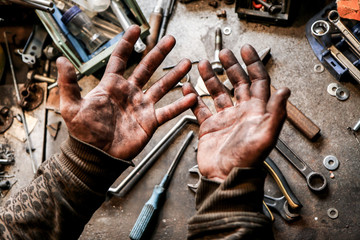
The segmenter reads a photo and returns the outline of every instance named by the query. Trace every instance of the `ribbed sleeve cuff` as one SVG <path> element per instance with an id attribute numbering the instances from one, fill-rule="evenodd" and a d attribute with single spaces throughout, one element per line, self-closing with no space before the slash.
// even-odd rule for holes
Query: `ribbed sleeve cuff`
<path id="1" fill-rule="evenodd" d="M 196 197 L 196 203 L 198 211 L 198 214 L 208 213 L 240 211 L 253 212 L 262 212 L 262 203 L 264 191 L 264 182 L 266 174 L 262 169 L 239 168 L 234 168 L 222 184 L 202 178 Z"/>
<path id="2" fill-rule="evenodd" d="M 106 193 L 111 184 L 113 183 L 128 166 L 134 166 L 133 162 L 115 158 L 103 151 L 95 147 L 81 141 L 70 135 L 69 138 L 61 145 L 61 153 L 58 161 L 87 186 L 95 192 Z"/>

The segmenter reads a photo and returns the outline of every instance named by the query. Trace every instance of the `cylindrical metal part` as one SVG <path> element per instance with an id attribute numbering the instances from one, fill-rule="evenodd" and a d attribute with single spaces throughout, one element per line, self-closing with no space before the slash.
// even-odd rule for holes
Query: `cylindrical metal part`
<path id="1" fill-rule="evenodd" d="M 122 28 L 126 31 L 132 24 L 130 20 L 127 16 L 123 9 L 123 7 L 119 4 L 121 4 L 120 0 L 119 2 L 117 2 L 113 0 L 111 2 L 111 8 L 115 15 L 118 19 Z M 135 51 L 139 53 L 143 52 L 146 48 L 146 46 L 142 41 L 140 38 L 136 41 L 134 48 Z"/>

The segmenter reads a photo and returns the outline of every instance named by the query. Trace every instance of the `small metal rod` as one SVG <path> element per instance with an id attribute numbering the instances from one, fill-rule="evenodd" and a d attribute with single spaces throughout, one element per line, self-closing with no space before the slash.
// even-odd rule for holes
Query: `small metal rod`
<path id="1" fill-rule="evenodd" d="M 27 140 L 27 144 L 29 149 L 29 152 L 32 163 L 33 172 L 36 173 L 36 172 L 38 168 L 36 161 L 32 153 L 32 144 L 31 139 L 29 135 L 28 127 L 23 108 L 20 107 L 21 111 L 21 116 Z M 18 105 L 20 103 L 21 99 L 18 87 L 15 73 L 10 51 L 8 43 L 7 38 L 6 32 L 4 30 L 4 35 L 6 48 L 12 75 L 13 82 L 16 93 L 17 101 Z"/>
<path id="2" fill-rule="evenodd" d="M 22 5 L 28 7 L 43 11 L 51 13 L 54 13 L 54 8 L 52 8 L 33 2 L 29 1 L 15 0 L 10 0 L 11 2 Z"/>
<path id="3" fill-rule="evenodd" d="M 22 0 L 25 2 L 34 3 L 38 4 L 51 8 L 54 6 L 54 3 L 49 1 L 43 0 Z"/>

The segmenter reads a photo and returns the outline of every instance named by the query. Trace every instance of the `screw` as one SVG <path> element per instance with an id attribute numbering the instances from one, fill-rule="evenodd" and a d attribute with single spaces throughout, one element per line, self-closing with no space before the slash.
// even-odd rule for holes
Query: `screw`
<path id="1" fill-rule="evenodd" d="M 219 59 L 219 54 L 222 48 L 222 36 L 221 29 L 219 28 L 217 28 L 215 34 L 215 46 L 214 61 L 211 63 L 212 67 L 212 68 L 216 73 L 221 74 L 223 73 L 223 68 L 221 63 Z"/>

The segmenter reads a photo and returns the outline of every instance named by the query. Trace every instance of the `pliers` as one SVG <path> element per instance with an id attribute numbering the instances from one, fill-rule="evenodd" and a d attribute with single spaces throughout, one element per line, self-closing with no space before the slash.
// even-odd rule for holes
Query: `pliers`
<path id="1" fill-rule="evenodd" d="M 290 188 L 285 178 L 275 163 L 268 157 L 264 162 L 264 166 L 265 168 L 275 180 L 280 189 L 283 194 L 281 197 L 277 198 L 266 195 L 264 195 L 263 206 L 263 211 L 265 215 L 269 217 L 274 222 L 274 217 L 272 213 L 269 208 L 275 209 L 286 221 L 292 221 L 299 217 L 299 214 L 293 212 L 301 209 L 302 205 Z M 193 184 L 188 184 L 188 186 L 192 191 L 196 192 L 201 180 L 201 174 L 199 170 L 198 165 L 196 165 L 189 170 L 190 173 L 198 174 L 198 179 L 197 183 Z"/>

